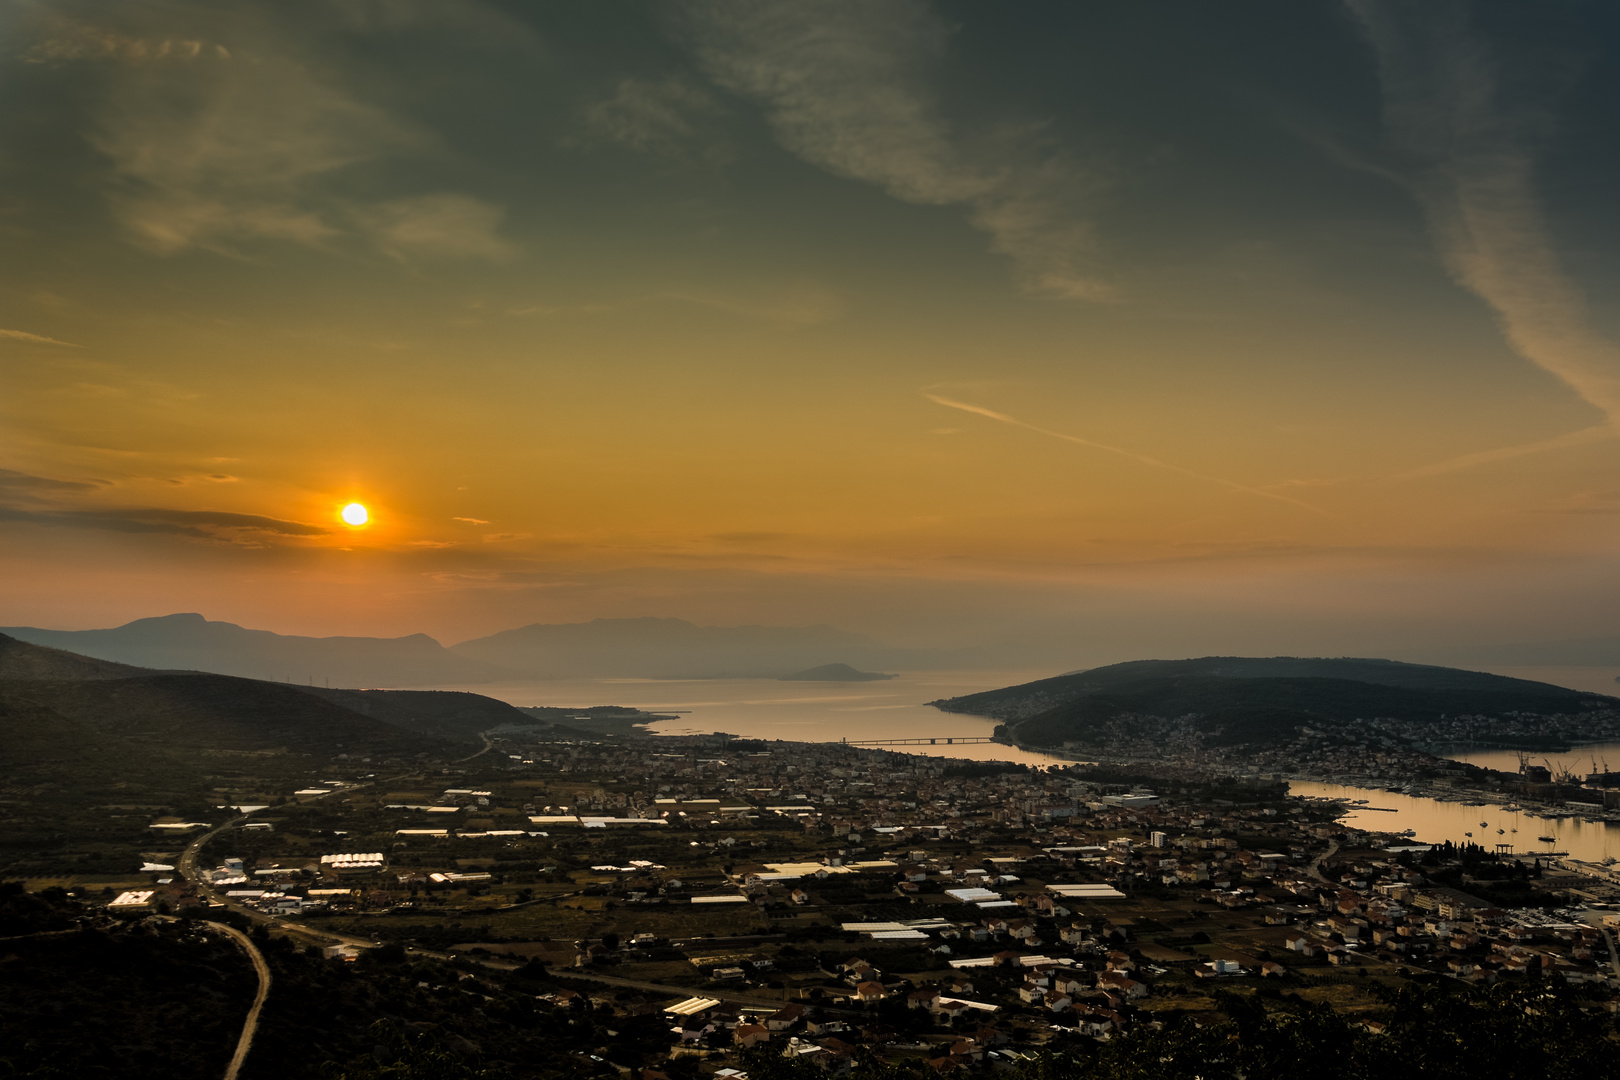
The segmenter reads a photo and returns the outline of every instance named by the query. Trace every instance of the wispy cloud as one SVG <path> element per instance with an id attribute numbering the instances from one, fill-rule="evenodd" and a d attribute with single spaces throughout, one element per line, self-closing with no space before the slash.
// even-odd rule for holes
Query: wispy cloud
<path id="1" fill-rule="evenodd" d="M 835 174 L 875 184 L 896 198 L 914 204 L 964 207 L 973 226 L 989 234 L 992 248 L 1012 259 L 1026 288 L 1046 294 L 1093 301 L 1114 299 L 1114 288 L 1098 275 L 1086 204 L 1100 185 L 1079 163 L 1019 131 L 976 142 L 956 133 L 943 115 L 934 86 L 934 72 L 945 54 L 950 28 L 923 0 L 875 0 L 807 3 L 796 0 L 694 0 L 681 8 L 681 27 L 707 73 L 723 88 L 763 104 L 779 143 L 798 156 Z"/>
<path id="2" fill-rule="evenodd" d="M 133 63 L 196 60 L 205 53 L 221 57 L 230 55 L 224 46 L 194 39 L 158 38 L 131 35 L 112 30 L 64 21 L 55 25 L 50 36 L 31 45 L 23 54 L 24 62 L 42 64 L 89 60 L 107 60 Z"/>
<path id="3" fill-rule="evenodd" d="M 612 94 L 585 107 L 583 119 L 590 134 L 599 140 L 639 152 L 688 158 L 688 145 L 697 137 L 699 122 L 719 113 L 719 105 L 713 94 L 684 77 L 674 76 L 658 81 L 631 78 L 622 80 Z M 701 153 L 712 163 L 722 162 L 729 154 L 711 139 Z"/>
<path id="4" fill-rule="evenodd" d="M 1501 57 L 1472 25 L 1466 9 L 1458 3 L 1397 4 L 1379 0 L 1346 0 L 1368 31 L 1379 58 L 1390 130 L 1418 171 L 1417 184 L 1443 259 L 1455 279 L 1491 306 L 1513 350 L 1558 378 L 1613 422 L 1620 418 L 1620 349 L 1592 329 L 1581 292 L 1564 272 L 1550 239 L 1535 185 L 1535 150 L 1546 124 L 1520 85 L 1511 104 L 1502 88 Z"/>
<path id="5" fill-rule="evenodd" d="M 217 511 L 190 511 L 159 508 L 41 509 L 0 505 L 0 520 L 68 528 L 127 533 L 155 533 L 214 540 L 238 540 L 244 533 L 291 537 L 313 537 L 327 534 L 329 530 L 308 524 L 264 516 Z"/>
<path id="6" fill-rule="evenodd" d="M 464 194 L 439 192 L 375 202 L 342 191 L 341 176 L 355 166 L 388 158 L 421 157 L 444 153 L 434 135 L 380 104 L 386 92 L 324 59 L 318 45 L 323 19 L 282 19 L 275 5 L 239 7 L 227 18 L 182 6 L 126 5 L 103 10 L 106 26 L 55 22 L 25 55 L 37 62 L 98 64 L 106 91 L 87 126 L 87 138 L 112 166 L 106 195 L 117 219 L 140 247 L 165 255 L 197 248 L 235 255 L 254 242 L 278 241 L 320 248 L 359 239 L 396 258 L 508 259 L 517 249 L 497 234 L 502 208 Z M 404 9 L 380 23 L 382 5 L 349 5 L 347 11 L 325 12 L 324 19 L 356 17 L 351 30 L 390 28 L 427 16 Z M 195 25 L 218 25 L 233 45 L 174 35 Z"/>
<path id="7" fill-rule="evenodd" d="M 32 344 L 39 344 L 81 349 L 81 345 L 23 331 L 8 329 L 0 329 L 0 339 L 12 340 Z"/>
<path id="8" fill-rule="evenodd" d="M 63 480 L 22 473 L 7 469 L 0 469 L 0 491 L 32 493 L 53 493 L 86 492 L 97 490 L 106 485 L 105 481 L 88 482 Z"/>
<path id="9" fill-rule="evenodd" d="M 436 194 L 387 202 L 357 209 L 354 216 L 382 252 L 401 260 L 422 256 L 458 259 L 481 259 L 502 263 L 516 257 L 520 250 L 498 234 L 504 210 L 492 204 L 469 196 L 451 194 Z"/>
<path id="10" fill-rule="evenodd" d="M 491 521 L 469 517 L 454 517 L 450 520 L 476 525 L 489 525 Z"/>
<path id="11" fill-rule="evenodd" d="M 112 162 L 118 181 L 110 196 L 117 217 L 142 245 L 164 255 L 193 247 L 225 250 L 242 241 L 268 238 L 313 245 L 333 238 L 341 232 L 329 209 L 312 197 L 314 182 L 352 164 L 420 142 L 421 137 L 381 110 L 361 102 L 295 58 L 266 50 L 258 56 L 229 58 L 205 55 L 195 64 L 131 68 L 117 74 L 90 141 Z"/>
<path id="12" fill-rule="evenodd" d="M 980 406 L 951 399 L 926 391 L 923 396 L 936 404 L 980 416 L 1066 442 L 1122 457 L 1153 468 L 1217 485 L 1233 491 L 1292 505 L 1322 516 L 1328 516 L 1325 511 L 1308 503 L 1274 492 L 1192 470 L 1141 453 L 1035 425 L 1006 414 Z"/>

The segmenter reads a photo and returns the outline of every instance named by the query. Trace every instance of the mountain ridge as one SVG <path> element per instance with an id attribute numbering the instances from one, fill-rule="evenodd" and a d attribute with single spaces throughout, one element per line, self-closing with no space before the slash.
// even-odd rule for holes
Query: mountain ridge
<path id="1" fill-rule="evenodd" d="M 824 624 L 792 627 L 754 625 L 704 626 L 674 617 L 597 619 L 578 623 L 534 623 L 452 645 L 451 652 L 539 678 L 590 676 L 689 679 L 753 677 L 776 678 L 784 674 L 824 665 L 836 657 L 866 667 L 937 667 L 950 655 L 940 650 L 894 648 Z"/>
<path id="2" fill-rule="evenodd" d="M 0 627 L 0 633 L 33 644 L 61 649 L 101 660 L 160 670 L 197 670 L 273 682 L 329 682 L 344 685 L 381 685 L 404 686 L 491 682 L 516 675 L 449 651 L 425 633 L 389 638 L 338 636 L 316 638 L 249 629 L 233 623 L 209 620 L 197 612 L 142 618 L 110 629 L 61 631 L 32 627 Z"/>

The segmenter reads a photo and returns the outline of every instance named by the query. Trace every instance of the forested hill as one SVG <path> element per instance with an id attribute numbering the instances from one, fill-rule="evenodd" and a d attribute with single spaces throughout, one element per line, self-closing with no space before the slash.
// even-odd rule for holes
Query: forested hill
<path id="1" fill-rule="evenodd" d="M 1123 716 L 1200 717 L 1228 743 L 1258 741 L 1314 723 L 1383 718 L 1421 726 L 1456 716 L 1570 715 L 1620 709 L 1620 699 L 1545 684 L 1482 673 L 1372 659 L 1247 658 L 1213 657 L 1180 661 L 1136 661 L 1074 673 L 1040 681 L 934 702 L 941 710 L 987 716 L 1009 722 L 1018 741 L 1042 745 L 1085 739 L 1090 730 Z"/>

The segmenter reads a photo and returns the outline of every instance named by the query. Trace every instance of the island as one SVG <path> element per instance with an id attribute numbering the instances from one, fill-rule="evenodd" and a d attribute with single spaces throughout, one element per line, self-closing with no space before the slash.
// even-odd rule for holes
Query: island
<path id="1" fill-rule="evenodd" d="M 897 678 L 892 674 L 878 673 L 861 671 L 843 663 L 832 663 L 807 669 L 791 674 L 780 676 L 778 681 L 852 682 L 879 681 Z"/>

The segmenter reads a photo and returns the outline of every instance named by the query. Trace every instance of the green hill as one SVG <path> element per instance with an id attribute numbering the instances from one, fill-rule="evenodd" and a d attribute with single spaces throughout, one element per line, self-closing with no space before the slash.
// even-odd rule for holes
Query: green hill
<path id="1" fill-rule="evenodd" d="M 1036 746 L 1095 741 L 1106 727 L 1131 716 L 1194 717 L 1212 746 L 1265 742 L 1304 726 L 1377 718 L 1397 720 L 1418 728 L 1457 716 L 1572 715 L 1620 708 L 1620 700 L 1547 684 L 1475 672 L 1373 659 L 1252 658 L 1212 657 L 1180 661 L 1134 661 L 932 703 L 943 710 L 987 716 L 1009 722 L 1016 739 Z"/>
<path id="2" fill-rule="evenodd" d="M 493 698 L 469 692 L 402 690 L 336 690 L 302 687 L 301 691 L 342 706 L 355 712 L 419 734 L 468 741 L 477 745 L 479 733 L 502 727 L 544 728 L 547 735 L 570 739 L 591 739 L 595 736 Z"/>

